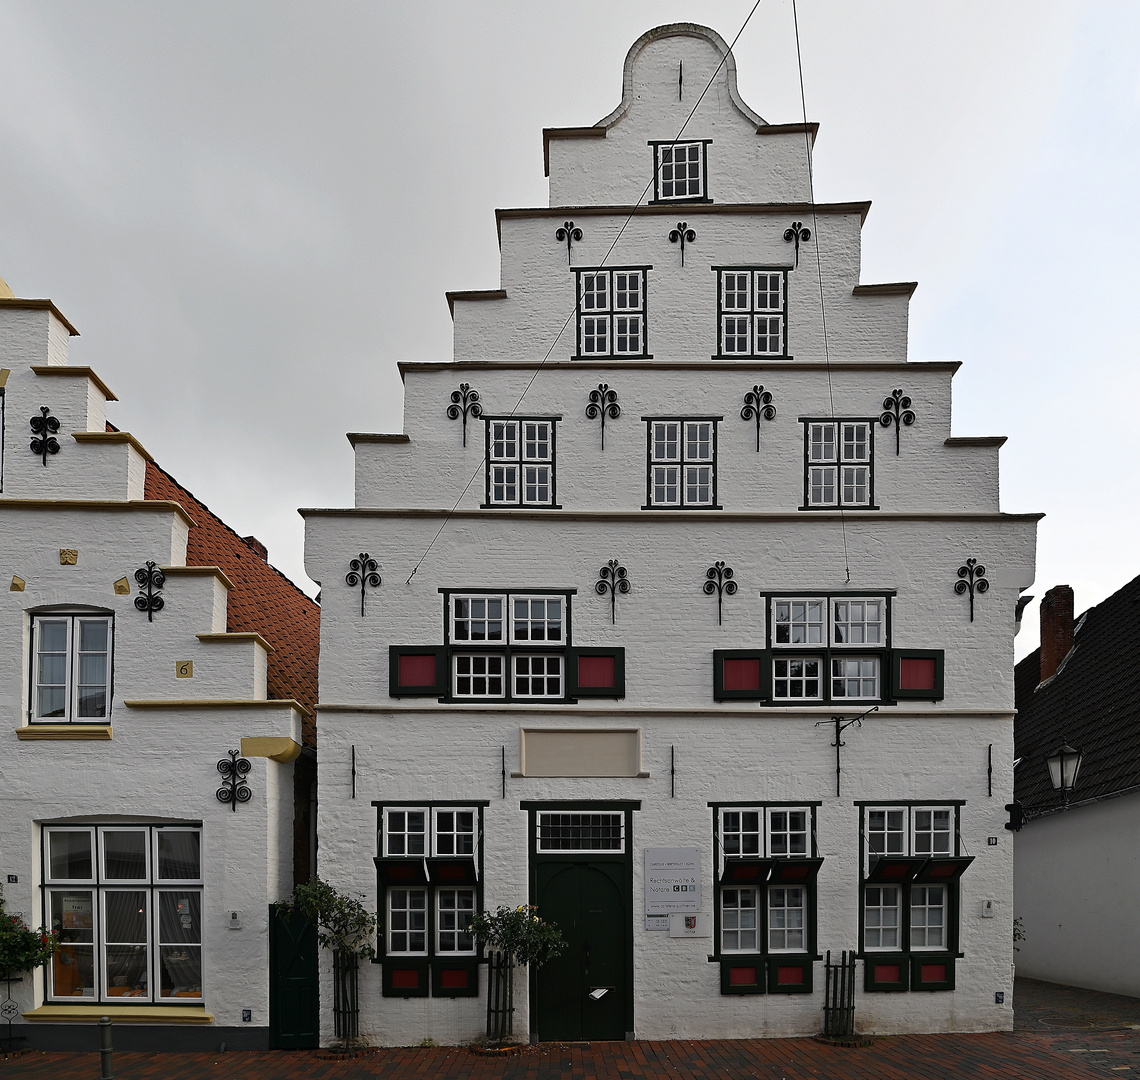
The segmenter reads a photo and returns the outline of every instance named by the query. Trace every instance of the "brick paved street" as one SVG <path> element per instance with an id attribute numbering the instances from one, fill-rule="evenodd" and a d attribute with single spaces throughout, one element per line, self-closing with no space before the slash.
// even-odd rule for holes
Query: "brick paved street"
<path id="1" fill-rule="evenodd" d="M 553 1080 L 557 1078 L 616 1080 L 701 1080 L 714 1077 L 736 1080 L 955 1080 L 966 1077 L 987 1080 L 1089 1080 L 1124 1075 L 1140 1076 L 1140 1031 L 1045 1034 L 1032 1033 L 885 1037 L 864 1048 L 836 1048 L 808 1039 L 701 1042 L 622 1042 L 528 1047 L 516 1056 L 497 1058 L 480 1057 L 463 1048 L 389 1049 L 348 1061 L 321 1060 L 314 1052 L 232 1052 L 221 1054 L 116 1053 L 114 1063 L 116 1080 L 354 1080 L 382 1076 L 390 1080 L 418 1080 L 425 1077 L 460 1080 Z M 97 1080 L 100 1074 L 98 1054 L 35 1053 L 0 1061 L 0 1075 L 7 1080 Z"/>

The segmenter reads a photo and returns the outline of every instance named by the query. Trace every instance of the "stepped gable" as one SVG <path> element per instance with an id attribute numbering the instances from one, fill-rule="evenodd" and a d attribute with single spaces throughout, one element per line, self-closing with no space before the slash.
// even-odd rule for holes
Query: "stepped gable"
<path id="1" fill-rule="evenodd" d="M 1040 648 L 1021 661 L 1016 668 L 1016 755 L 1023 759 L 1015 774 L 1015 797 L 1029 807 L 1060 805 L 1061 795 L 1052 789 L 1044 759 L 1065 741 L 1083 752 L 1083 762 L 1072 802 L 1082 802 L 1140 788 L 1140 666 L 1135 655 L 1140 642 L 1140 576 L 1079 618 L 1072 651 L 1052 679 L 1039 689 Z"/>
<path id="2" fill-rule="evenodd" d="M 320 607 L 184 487 L 155 463 L 147 462 L 144 497 L 149 500 L 171 500 L 180 503 L 196 523 L 189 531 L 186 564 L 219 566 L 235 585 L 228 598 L 228 632 L 258 632 L 274 647 L 268 658 L 268 697 L 297 700 L 310 713 L 303 718 L 303 743 L 316 747 L 316 730 L 313 712 L 317 700 L 320 617 Z"/>

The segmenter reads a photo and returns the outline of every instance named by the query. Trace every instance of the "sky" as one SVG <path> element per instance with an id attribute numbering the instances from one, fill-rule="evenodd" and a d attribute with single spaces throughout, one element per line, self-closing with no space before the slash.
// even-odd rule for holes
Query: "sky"
<path id="1" fill-rule="evenodd" d="M 383 3 L 228 0 L 221 2 L 0 0 L 0 274 L 20 297 L 51 297 L 83 335 L 72 341 L 71 363 L 91 365 L 120 397 L 109 417 L 241 534 L 260 537 L 273 563 L 304 587 L 302 506 L 351 506 L 354 468 L 345 431 L 402 431 L 398 361 L 449 360 L 452 331 L 444 291 L 499 286 L 494 208 L 545 205 L 541 128 L 592 125 L 618 105 L 625 52 L 647 28 L 674 20 L 704 23 L 732 42 L 753 3 L 613 0 Z M 1140 220 L 1134 209 L 1140 160 L 1140 4 L 1073 0 L 797 0 L 807 117 L 821 125 L 814 161 L 818 201 L 873 200 L 863 234 L 862 282 L 918 280 L 911 306 L 910 360 L 962 360 L 954 385 L 954 435 L 1009 435 L 1001 454 L 1003 510 L 1042 513 L 1035 594 L 1067 582 L 1081 612 L 1140 573 L 1135 540 L 1140 519 L 1135 449 Z M 770 123 L 802 119 L 791 0 L 762 0 L 734 47 L 742 98 Z M 1036 602 L 1017 641 L 1019 657 L 1037 646 Z"/>

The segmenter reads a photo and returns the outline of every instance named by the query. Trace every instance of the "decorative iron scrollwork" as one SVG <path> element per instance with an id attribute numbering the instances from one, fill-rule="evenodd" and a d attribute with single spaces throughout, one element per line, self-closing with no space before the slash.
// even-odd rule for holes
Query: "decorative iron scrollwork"
<path id="1" fill-rule="evenodd" d="M 454 421 L 462 416 L 463 446 L 466 447 L 466 432 L 468 415 L 476 419 L 481 416 L 483 411 L 478 391 L 472 389 L 468 383 L 461 383 L 459 389 L 451 394 L 451 403 L 447 409 L 447 416 Z"/>
<path id="2" fill-rule="evenodd" d="M 975 593 L 981 595 L 987 592 L 989 588 L 989 582 L 986 578 L 986 569 L 974 558 L 968 558 L 965 564 L 960 566 L 957 572 L 958 579 L 954 585 L 954 592 L 959 595 L 969 594 L 969 600 L 970 622 L 974 621 L 974 601 Z"/>
<path id="3" fill-rule="evenodd" d="M 620 593 L 626 596 L 631 590 L 631 585 L 626 568 L 615 559 L 610 559 L 606 565 L 602 566 L 599 572 L 599 579 L 595 584 L 595 590 L 598 595 L 604 596 L 608 594 L 611 600 L 611 623 L 616 625 L 616 595 Z"/>
<path id="4" fill-rule="evenodd" d="M 165 585 L 165 576 L 162 570 L 152 561 L 147 561 L 144 568 L 140 568 L 135 572 L 134 577 L 141 590 L 145 590 L 145 594 L 140 591 L 140 595 L 135 598 L 134 605 L 139 612 L 147 612 L 148 622 L 153 622 L 153 613 L 164 609 L 165 603 L 163 597 L 157 593 Z"/>
<path id="5" fill-rule="evenodd" d="M 54 436 L 60 429 L 60 421 L 50 413 L 49 406 L 40 406 L 40 416 L 29 419 L 32 434 L 30 445 L 30 451 L 41 456 L 43 464 L 46 468 L 47 456 L 59 454 L 60 446 Z"/>
<path id="6" fill-rule="evenodd" d="M 575 224 L 572 220 L 564 221 L 564 225 L 556 230 L 556 240 L 560 242 L 565 242 L 567 247 L 568 266 L 570 265 L 572 244 L 582 240 L 583 236 L 581 228 L 575 226 Z"/>
<path id="7" fill-rule="evenodd" d="M 761 420 L 774 420 L 776 413 L 776 409 L 773 403 L 773 395 L 761 385 L 754 385 L 754 387 L 744 395 L 744 405 L 741 410 L 741 419 L 746 420 L 754 419 L 756 430 L 756 451 L 760 451 L 760 438 Z"/>
<path id="8" fill-rule="evenodd" d="M 680 243 L 681 262 L 681 266 L 684 267 L 685 248 L 686 244 L 695 241 L 696 237 L 695 231 L 689 227 L 687 221 L 679 221 L 676 228 L 670 231 L 668 238 L 673 243 Z"/>
<path id="9" fill-rule="evenodd" d="M 718 601 L 718 625 L 722 624 L 723 606 L 723 595 L 733 596 L 738 590 L 738 585 L 734 579 L 734 572 L 732 568 L 727 566 L 723 560 L 718 560 L 707 570 L 703 588 L 704 593 L 710 596 L 716 593 Z"/>
<path id="10" fill-rule="evenodd" d="M 617 392 L 611 389 L 607 383 L 600 383 L 596 389 L 589 392 L 585 415 L 589 419 L 601 419 L 601 447 L 604 452 L 605 424 L 607 417 L 612 420 L 619 418 L 621 413 Z"/>
<path id="11" fill-rule="evenodd" d="M 811 229 L 803 227 L 802 221 L 794 221 L 789 228 L 784 231 L 783 238 L 785 242 L 795 242 L 795 266 L 798 270 L 799 249 L 801 241 L 806 242 L 811 239 Z"/>
<path id="12" fill-rule="evenodd" d="M 361 552 L 358 558 L 350 559 L 350 569 L 345 578 L 347 584 L 351 587 L 360 587 L 361 616 L 364 617 L 366 587 L 379 588 L 382 582 L 377 561 L 366 552 Z"/>
<path id="13" fill-rule="evenodd" d="M 894 425 L 896 432 L 896 457 L 900 452 L 900 430 L 903 425 L 909 426 L 914 424 L 916 420 L 916 413 L 911 409 L 912 399 L 903 393 L 901 389 L 897 388 L 892 391 L 890 396 L 884 399 L 883 406 L 883 411 L 879 419 L 882 426 L 887 427 Z"/>
<path id="14" fill-rule="evenodd" d="M 252 768 L 250 761 L 240 756 L 240 750 L 227 750 L 229 760 L 222 759 L 217 762 L 217 771 L 223 776 L 223 786 L 216 790 L 216 798 L 221 802 L 230 804 L 232 810 L 236 812 L 237 804 L 248 802 L 253 795 L 245 778 Z"/>

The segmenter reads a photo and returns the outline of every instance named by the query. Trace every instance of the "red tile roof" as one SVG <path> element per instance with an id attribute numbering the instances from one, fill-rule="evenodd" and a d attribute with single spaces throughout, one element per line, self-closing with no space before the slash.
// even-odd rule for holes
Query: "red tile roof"
<path id="1" fill-rule="evenodd" d="M 320 607 L 264 558 L 264 547 L 252 537 L 245 541 L 168 473 L 151 461 L 146 465 L 145 498 L 149 500 L 171 500 L 180 503 L 196 524 L 189 532 L 186 565 L 221 567 L 235 587 L 228 593 L 228 632 L 258 632 L 274 647 L 268 658 L 268 693 L 270 698 L 294 698 L 312 713 L 317 700 L 320 617 Z M 309 715 L 303 721 L 303 742 L 309 746 L 316 746 L 315 716 Z"/>

